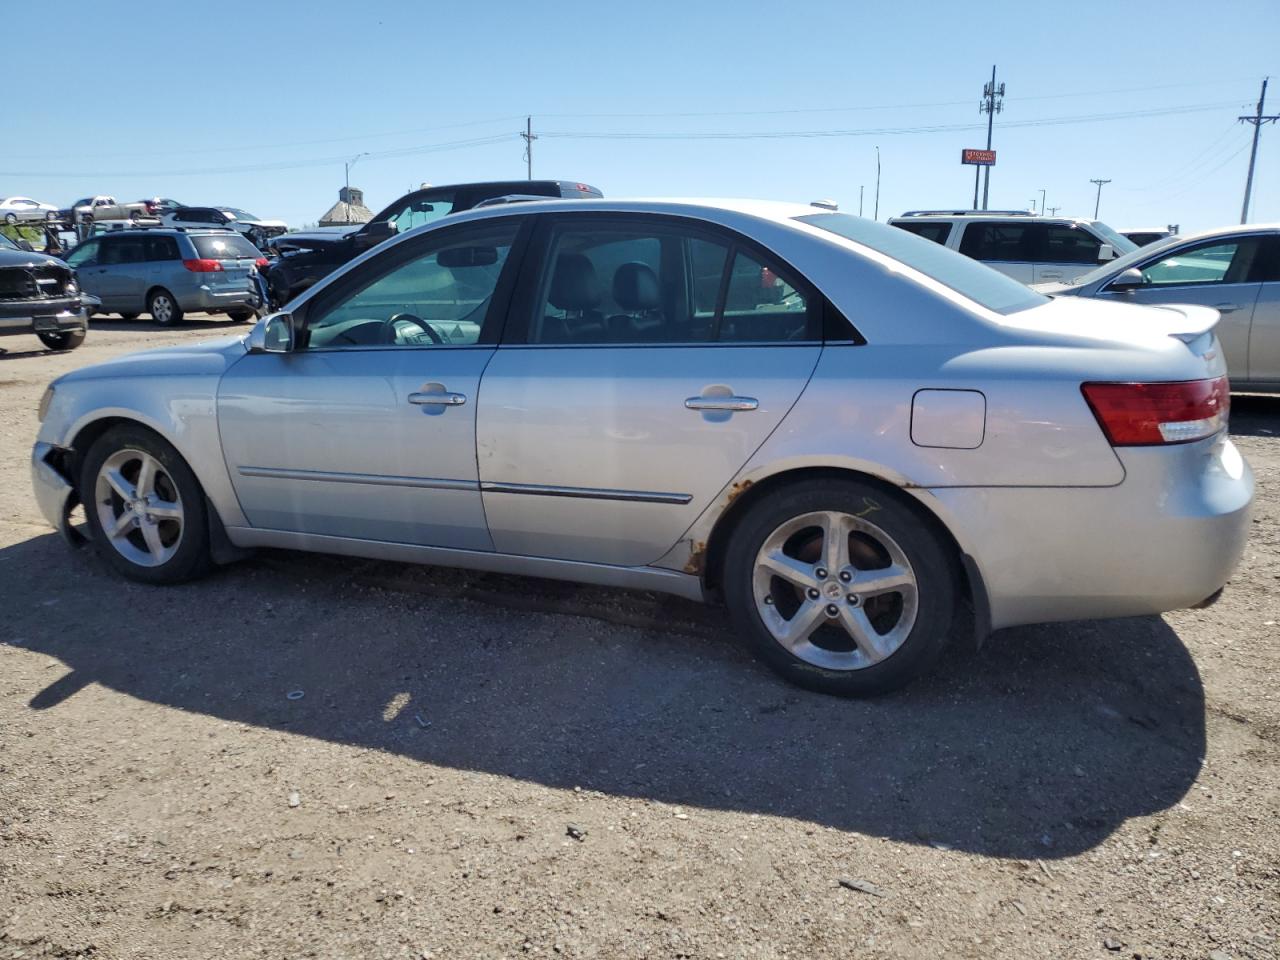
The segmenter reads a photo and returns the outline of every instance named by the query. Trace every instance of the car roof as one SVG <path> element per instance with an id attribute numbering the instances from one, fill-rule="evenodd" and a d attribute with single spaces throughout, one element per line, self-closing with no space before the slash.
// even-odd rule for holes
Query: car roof
<path id="1" fill-rule="evenodd" d="M 1280 223 L 1272 222 L 1273 223 L 1243 224 L 1214 228 L 1196 232 L 1176 235 L 1182 241 L 1209 239 L 1220 236 L 1233 236 L 1243 234 L 1254 234 L 1280 233 Z"/>
<path id="2" fill-rule="evenodd" d="M 522 215 L 527 213 L 580 212 L 584 210 L 630 213 L 634 212 L 692 216 L 729 212 L 780 222 L 788 221 L 800 216 L 831 212 L 806 203 L 747 199 L 711 198 L 549 198 L 468 210 L 449 216 L 449 222 L 457 222 L 467 218 Z"/>

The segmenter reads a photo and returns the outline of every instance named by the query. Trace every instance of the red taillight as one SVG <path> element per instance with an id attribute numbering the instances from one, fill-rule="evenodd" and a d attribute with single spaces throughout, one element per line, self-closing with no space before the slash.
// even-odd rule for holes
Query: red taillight
<path id="1" fill-rule="evenodd" d="M 1086 383 L 1081 386 L 1083 394 L 1104 432 L 1113 446 L 1156 445 L 1190 442 L 1212 436 L 1227 427 L 1229 408 L 1229 383 L 1226 376 L 1213 379 L 1176 382 L 1132 383 Z"/>
<path id="2" fill-rule="evenodd" d="M 190 271 L 199 273 L 208 272 L 223 272 L 223 267 L 220 261 L 214 259 L 202 258 L 200 259 L 190 259 L 182 261 L 185 268 Z"/>
<path id="3" fill-rule="evenodd" d="M 264 257 L 260 257 L 255 260 L 255 266 L 260 269 L 265 269 L 268 265 L 268 259 Z"/>

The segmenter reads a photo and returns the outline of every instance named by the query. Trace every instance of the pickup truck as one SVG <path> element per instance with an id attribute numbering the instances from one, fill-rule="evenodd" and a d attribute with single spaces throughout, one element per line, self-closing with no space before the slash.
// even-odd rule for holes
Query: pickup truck
<path id="1" fill-rule="evenodd" d="M 59 218 L 67 222 L 74 223 L 91 222 L 95 220 L 116 220 L 129 219 L 134 220 L 150 214 L 145 202 L 120 203 L 113 196 L 99 195 L 76 200 L 69 208 L 59 211 Z"/>

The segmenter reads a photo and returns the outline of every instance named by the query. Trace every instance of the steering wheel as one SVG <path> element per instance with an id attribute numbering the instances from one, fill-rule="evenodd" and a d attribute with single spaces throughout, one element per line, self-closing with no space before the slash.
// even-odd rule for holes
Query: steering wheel
<path id="1" fill-rule="evenodd" d="M 415 315 L 408 313 L 400 313 L 390 317 L 384 324 L 381 338 L 383 343 L 392 345 L 396 343 L 397 335 L 396 324 L 402 321 L 415 325 L 435 344 L 443 344 L 444 340 L 433 328 Z"/>

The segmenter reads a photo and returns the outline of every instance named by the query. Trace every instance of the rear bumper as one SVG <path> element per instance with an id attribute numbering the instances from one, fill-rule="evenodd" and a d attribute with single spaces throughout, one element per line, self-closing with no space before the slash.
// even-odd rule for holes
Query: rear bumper
<path id="1" fill-rule="evenodd" d="M 243 289 L 227 290 L 214 289 L 203 285 L 181 298 L 181 306 L 185 311 L 198 312 L 220 312 L 239 309 L 252 309 L 258 305 L 258 296 L 255 289 L 247 284 Z"/>
<path id="2" fill-rule="evenodd" d="M 1254 484 L 1252 472 L 1229 439 L 1224 437 L 1175 447 L 1117 449 L 1127 475 L 1120 485 L 1102 488 L 952 488 L 927 491 L 964 549 L 977 563 L 988 591 L 993 628 L 1038 622 L 1144 615 L 1200 605 L 1214 598 L 1228 580 L 1243 551 L 1249 531 Z"/>

